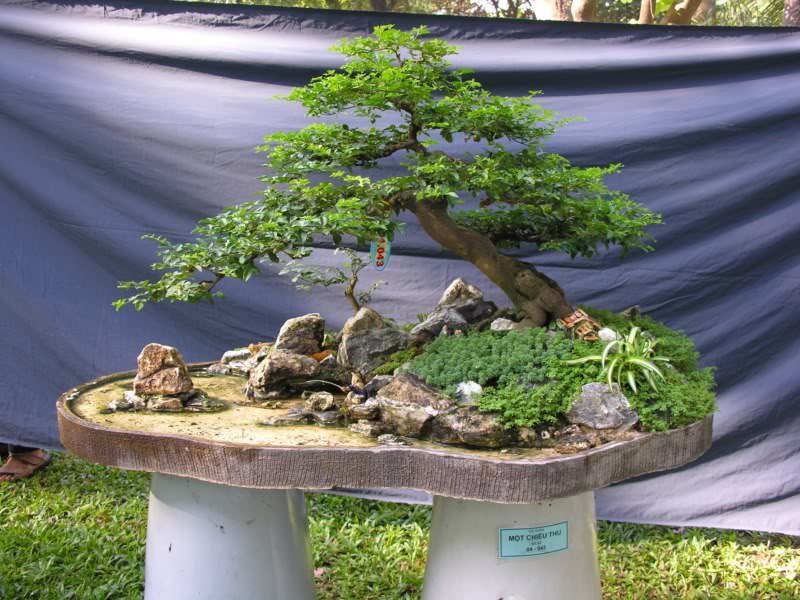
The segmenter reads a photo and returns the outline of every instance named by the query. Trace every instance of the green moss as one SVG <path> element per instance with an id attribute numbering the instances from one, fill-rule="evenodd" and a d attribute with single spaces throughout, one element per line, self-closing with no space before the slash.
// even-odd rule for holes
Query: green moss
<path id="1" fill-rule="evenodd" d="M 419 350 L 415 348 L 407 348 L 409 349 L 399 351 L 389 356 L 387 362 L 386 362 L 373 371 L 372 375 L 392 375 L 397 368 L 410 361 L 418 354 Z"/>
<path id="2" fill-rule="evenodd" d="M 531 427 L 558 423 L 579 396 L 584 384 L 601 381 L 601 365 L 593 362 L 570 366 L 564 361 L 602 352 L 603 344 L 570 340 L 562 332 L 549 332 L 540 327 L 519 332 L 498 333 L 492 332 L 471 333 L 465 336 L 440 337 L 427 346 L 424 352 L 411 361 L 411 369 L 429 384 L 453 397 L 457 384 L 466 381 L 476 381 L 485 388 L 478 402 L 480 410 L 496 413 L 499 420 L 507 427 Z M 657 431 L 684 426 L 701 419 L 715 410 L 713 372 L 708 369 L 697 371 L 697 353 L 690 338 L 646 317 L 637 318 L 632 322 L 609 311 L 587 309 L 589 313 L 602 324 L 624 333 L 635 323 L 659 339 L 659 353 L 672 359 L 673 368 L 666 369 L 666 381 L 660 384 L 658 391 L 642 388 L 637 395 L 626 389 L 626 394 L 639 414 L 644 429 Z M 408 359 L 406 354 L 391 370 Z"/>

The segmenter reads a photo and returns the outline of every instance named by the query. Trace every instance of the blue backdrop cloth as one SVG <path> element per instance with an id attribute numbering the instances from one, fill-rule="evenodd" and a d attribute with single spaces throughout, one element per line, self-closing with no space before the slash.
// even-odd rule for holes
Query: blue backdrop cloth
<path id="1" fill-rule="evenodd" d="M 342 36 L 365 33 L 377 24 L 428 25 L 433 33 L 463 47 L 455 64 L 472 69 L 493 92 L 512 96 L 541 88 L 543 105 L 586 119 L 565 127 L 548 146 L 582 165 L 622 162 L 626 169 L 608 182 L 665 216 L 666 224 L 655 229 L 657 252 L 621 258 L 616 250 L 595 260 L 575 260 L 553 253 L 519 252 L 561 283 L 572 301 L 618 310 L 638 302 L 648 314 L 692 335 L 707 365 L 717 366 L 720 405 L 712 450 L 686 468 L 617 485 L 598 493 L 598 514 L 604 518 L 641 522 L 745 528 L 800 534 L 800 34 L 797 29 L 666 28 L 337 12 L 178 3 L 118 2 L 103 3 L 11 1 L 0 6 L 0 333 L 0 439 L 54 447 L 59 443 L 53 402 L 63 390 L 103 373 L 132 369 L 141 346 L 153 340 L 174 345 L 191 361 L 214 359 L 227 349 L 255 340 L 272 339 L 285 318 L 321 309 L 332 328 L 341 326 L 349 311 L 337 290 L 301 293 L 271 268 L 249 285 L 226 281 L 226 301 L 212 305 L 158 305 L 116 314 L 112 307 L 118 280 L 147 278 L 154 244 L 138 239 L 147 231 L 185 240 L 197 219 L 256 196 L 262 167 L 253 149 L 267 132 L 301 127 L 308 122 L 299 106 L 273 98 L 341 61 L 326 49 Z M 502 303 L 502 296 L 470 265 L 440 251 L 412 222 L 394 244 L 391 266 L 379 276 L 390 283 L 376 297 L 375 308 L 402 323 L 431 308 L 449 281 L 462 275 Z M 314 255 L 321 265 L 339 258 L 323 248 Z"/>

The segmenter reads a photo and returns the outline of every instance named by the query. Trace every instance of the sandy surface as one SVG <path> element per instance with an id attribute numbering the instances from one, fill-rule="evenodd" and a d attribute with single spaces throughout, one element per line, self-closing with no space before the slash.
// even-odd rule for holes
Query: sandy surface
<path id="1" fill-rule="evenodd" d="M 132 389 L 132 377 L 118 380 L 91 388 L 71 400 L 69 406 L 74 414 L 87 421 L 109 428 L 184 436 L 221 442 L 236 443 L 252 446 L 295 447 L 336 447 L 367 448 L 379 446 L 377 439 L 353 433 L 345 428 L 324 428 L 314 425 L 271 427 L 259 424 L 268 417 L 284 413 L 300 399 L 282 401 L 283 407 L 274 409 L 234 404 L 244 400 L 242 389 L 246 379 L 233 376 L 205 376 L 192 371 L 195 387 L 201 389 L 209 396 L 226 402 L 229 408 L 217 413 L 177 413 L 120 412 L 107 414 L 103 412 L 111 400 L 121 397 L 125 391 Z M 538 461 L 562 456 L 551 450 L 520 449 L 508 454 L 497 451 L 465 448 L 409 439 L 409 443 L 414 447 L 476 457 Z"/>

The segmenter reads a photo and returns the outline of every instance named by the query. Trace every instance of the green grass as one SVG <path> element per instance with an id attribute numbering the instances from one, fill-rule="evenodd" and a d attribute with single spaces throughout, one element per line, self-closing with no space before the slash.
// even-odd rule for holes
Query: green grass
<path id="1" fill-rule="evenodd" d="M 148 475 L 98 467 L 58 453 L 52 466 L 40 476 L 20 484 L 0 485 L 0 586 L 6 599 L 107 599 L 140 598 L 142 587 Z M 604 597 L 610 600 L 681 599 L 792 600 L 800 598 L 800 539 L 786 536 L 707 529 L 684 529 L 601 522 L 599 528 L 601 569 L 603 574 Z M 319 597 L 325 600 L 386 600 L 418 598 L 423 577 L 430 509 L 316 494 L 309 496 L 310 525 Z"/>

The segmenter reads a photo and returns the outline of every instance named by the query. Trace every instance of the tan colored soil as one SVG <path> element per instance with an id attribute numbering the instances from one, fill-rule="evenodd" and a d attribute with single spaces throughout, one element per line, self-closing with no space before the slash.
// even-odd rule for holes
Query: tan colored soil
<path id="1" fill-rule="evenodd" d="M 251 446 L 298 447 L 340 447 L 363 448 L 379 446 L 377 439 L 353 433 L 344 427 L 324 428 L 314 425 L 270 427 L 259 424 L 268 417 L 285 413 L 291 405 L 302 400 L 297 399 L 281 401 L 283 407 L 275 409 L 235 404 L 245 399 L 242 390 L 245 380 L 235 376 L 205 376 L 192 371 L 195 387 L 204 391 L 209 397 L 225 401 L 230 406 L 221 412 L 209 413 L 173 413 L 127 412 L 103 413 L 110 401 L 121 397 L 125 391 L 132 389 L 132 377 L 124 378 L 89 389 L 69 401 L 69 408 L 80 418 L 104 427 L 124 430 L 187 436 L 200 439 Z M 551 450 L 521 449 L 507 453 L 491 450 L 472 449 L 407 439 L 412 446 L 457 454 L 516 460 L 537 461 L 562 456 Z"/>

